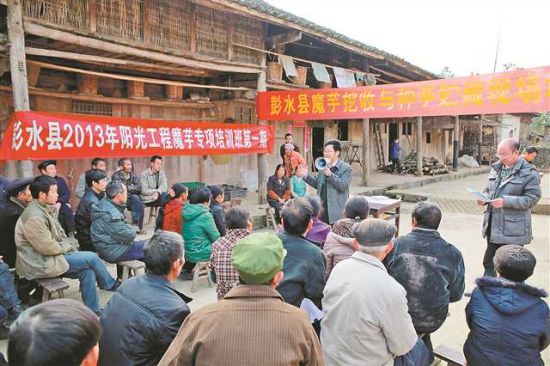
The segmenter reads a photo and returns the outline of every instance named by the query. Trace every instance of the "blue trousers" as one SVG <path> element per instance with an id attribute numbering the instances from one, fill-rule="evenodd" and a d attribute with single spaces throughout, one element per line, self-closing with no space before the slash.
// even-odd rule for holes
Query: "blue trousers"
<path id="1" fill-rule="evenodd" d="M 143 240 L 139 241 L 135 241 L 131 246 L 129 250 L 123 255 L 118 258 L 117 258 L 116 262 L 128 261 L 133 260 L 139 260 L 143 259 L 143 250 L 144 246 L 147 242 L 147 240 Z"/>
<path id="2" fill-rule="evenodd" d="M 430 352 L 420 337 L 417 342 L 413 348 L 406 354 L 402 356 L 399 356 L 394 359 L 394 366 L 430 366 L 432 362 L 430 360 Z"/>
<path id="3" fill-rule="evenodd" d="M 0 262 L 0 322 L 4 321 L 8 315 L 8 310 L 12 309 L 20 304 L 20 301 L 17 295 L 14 284 L 13 280 L 9 272 L 9 267 L 5 262 Z"/>
<path id="4" fill-rule="evenodd" d="M 144 214 L 144 205 L 139 196 L 135 194 L 128 194 L 127 205 L 132 215 L 132 223 L 137 225 L 141 229 L 143 228 Z"/>
<path id="5" fill-rule="evenodd" d="M 80 290 L 82 299 L 85 305 L 89 307 L 93 311 L 97 313 L 101 310 L 98 295 L 96 289 L 96 282 L 101 289 L 109 289 L 113 287 L 115 283 L 115 279 L 110 275 L 103 263 L 96 253 L 84 251 L 66 254 L 65 257 L 69 264 L 69 270 L 62 276 L 70 278 L 78 279 L 80 283 Z"/>

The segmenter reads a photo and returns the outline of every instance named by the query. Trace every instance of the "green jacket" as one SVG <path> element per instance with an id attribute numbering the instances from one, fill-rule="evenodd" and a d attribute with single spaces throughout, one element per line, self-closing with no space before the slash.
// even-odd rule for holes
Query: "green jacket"
<path id="1" fill-rule="evenodd" d="M 17 249 L 16 270 L 19 277 L 31 280 L 38 278 L 48 278 L 60 276 L 69 269 L 69 264 L 63 255 L 74 251 L 77 245 L 74 240 L 66 236 L 57 219 L 53 217 L 46 206 L 33 199 L 31 203 L 25 208 L 17 222 L 15 229 L 15 241 Z"/>
<path id="2" fill-rule="evenodd" d="M 182 233 L 185 243 L 185 260 L 195 263 L 209 260 L 211 255 L 212 248 L 211 247 L 212 243 L 220 237 L 214 221 L 213 216 L 209 208 L 202 204 L 186 204 L 183 209 L 183 226 Z"/>
<path id="3" fill-rule="evenodd" d="M 134 228 L 125 222 L 124 210 L 125 206 L 117 205 L 105 196 L 97 204 L 92 206 L 92 217 L 91 234 L 92 242 L 99 256 L 106 261 L 110 263 L 115 263 L 119 258 L 130 250 L 136 236 L 136 232 Z"/>

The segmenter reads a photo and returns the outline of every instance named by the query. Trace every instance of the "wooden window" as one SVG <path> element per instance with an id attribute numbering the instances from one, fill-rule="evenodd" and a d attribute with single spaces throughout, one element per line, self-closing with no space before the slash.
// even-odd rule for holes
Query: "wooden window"
<path id="1" fill-rule="evenodd" d="M 427 144 L 431 144 L 431 132 L 426 132 L 426 142 Z"/>
<path id="2" fill-rule="evenodd" d="M 112 108 L 112 104 L 107 103 L 93 102 L 77 100 L 72 100 L 72 112 L 74 113 L 94 115 L 99 115 L 112 116 L 113 114 Z"/>

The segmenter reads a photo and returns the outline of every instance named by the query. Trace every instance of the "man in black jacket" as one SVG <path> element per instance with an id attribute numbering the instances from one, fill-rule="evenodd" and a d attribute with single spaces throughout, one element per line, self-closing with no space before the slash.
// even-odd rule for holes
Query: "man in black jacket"
<path id="1" fill-rule="evenodd" d="M 121 158 L 118 162 L 119 169 L 112 176 L 112 181 L 122 183 L 127 187 L 128 196 L 126 204 L 132 215 L 132 224 L 136 226 L 139 230 L 139 233 L 143 233 L 144 209 L 144 205 L 140 198 L 141 188 L 139 177 L 135 174 L 132 161 L 128 158 Z"/>
<path id="2" fill-rule="evenodd" d="M 424 201 L 417 203 L 412 214 L 412 232 L 394 240 L 394 249 L 387 257 L 385 261 L 390 275 L 406 289 L 409 310 L 416 332 L 423 335 L 422 338 L 429 350 L 433 362 L 433 352 L 429 334 L 439 329 L 447 317 L 449 304 L 460 300 L 464 291 L 464 281 L 465 269 L 462 255 L 460 251 L 441 237 L 437 230 L 441 221 L 442 215 L 440 208 L 434 203 Z"/>
<path id="3" fill-rule="evenodd" d="M 146 265 L 147 271 L 145 275 L 134 277 L 126 281 L 122 285 L 109 301 L 101 315 L 101 323 L 103 331 L 99 344 L 101 350 L 99 364 L 103 366 L 118 365 L 157 365 L 168 347 L 178 332 L 181 325 L 190 312 L 187 304 L 191 299 L 172 288 L 170 284 L 179 276 L 184 262 L 184 247 L 181 235 L 165 231 L 157 231 L 145 246 L 143 260 Z"/>
<path id="4" fill-rule="evenodd" d="M 223 208 L 221 205 L 224 201 L 224 191 L 218 186 L 211 186 L 209 187 L 212 196 L 210 206 L 216 227 L 221 236 L 225 236 L 226 234 L 225 213 Z"/>
<path id="5" fill-rule="evenodd" d="M 3 258 L 4 262 L 8 264 L 10 268 L 15 268 L 16 252 L 15 240 L 14 238 L 15 226 L 19 217 L 28 203 L 32 201 L 32 196 L 29 188 L 32 178 L 22 178 L 6 184 L 5 188 L 6 194 L 5 200 L 0 203 L 0 254 Z"/>
<path id="6" fill-rule="evenodd" d="M 76 233 L 76 238 L 79 242 L 80 250 L 85 251 L 96 251 L 92 243 L 91 236 L 91 226 L 92 222 L 91 218 L 92 206 L 96 204 L 104 197 L 107 183 L 107 178 L 106 174 L 103 170 L 95 169 L 91 169 L 85 172 L 85 183 L 86 187 L 85 192 L 79 204 L 75 215 Z"/>

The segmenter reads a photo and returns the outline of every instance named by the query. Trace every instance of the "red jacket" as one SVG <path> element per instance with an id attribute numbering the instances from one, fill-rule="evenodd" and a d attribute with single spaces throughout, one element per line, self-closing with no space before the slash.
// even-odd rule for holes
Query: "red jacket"
<path id="1" fill-rule="evenodd" d="M 164 211 L 162 229 L 167 231 L 171 231 L 180 234 L 182 233 L 182 228 L 183 222 L 182 213 L 185 202 L 174 199 L 167 203 L 164 207 Z"/>

